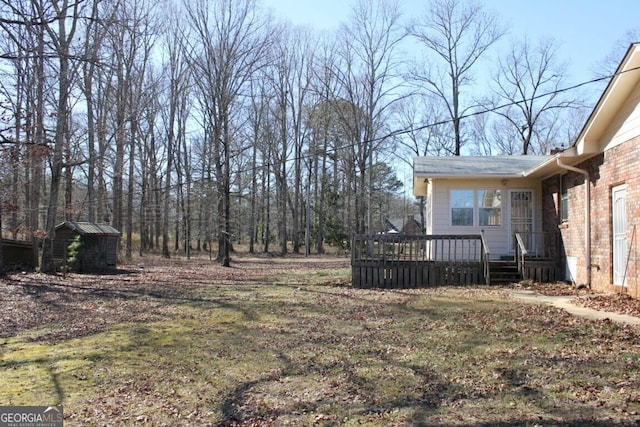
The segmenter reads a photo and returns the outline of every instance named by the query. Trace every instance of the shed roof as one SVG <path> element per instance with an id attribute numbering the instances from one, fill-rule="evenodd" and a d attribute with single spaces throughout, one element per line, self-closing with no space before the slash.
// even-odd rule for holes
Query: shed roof
<path id="1" fill-rule="evenodd" d="M 65 227 L 69 228 L 81 235 L 115 235 L 119 236 L 120 232 L 116 229 L 106 224 L 100 224 L 89 222 L 81 222 L 65 221 L 64 223 L 60 224 L 56 227 L 56 230 Z"/>
<path id="2" fill-rule="evenodd" d="M 492 177 L 503 178 L 519 178 L 527 176 L 529 172 L 550 160 L 554 156 L 520 155 L 511 156 L 466 156 L 444 157 L 415 157 L 414 162 L 414 176 L 440 178 L 470 178 L 481 177 L 488 178 Z"/>

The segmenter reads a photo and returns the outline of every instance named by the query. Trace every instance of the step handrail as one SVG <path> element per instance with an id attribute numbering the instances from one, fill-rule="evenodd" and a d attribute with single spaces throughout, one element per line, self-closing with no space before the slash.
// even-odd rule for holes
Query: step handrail
<path id="1" fill-rule="evenodd" d="M 490 278 L 490 251 L 485 238 L 484 230 L 481 230 L 480 235 L 481 239 L 482 253 L 481 258 L 482 256 L 483 270 L 484 268 L 485 283 L 489 286 L 491 281 Z"/>
<path id="2" fill-rule="evenodd" d="M 525 244 L 523 239 L 520 233 L 515 233 L 514 237 L 515 241 L 515 261 L 518 267 L 518 272 L 522 273 L 524 269 L 525 259 L 528 254 L 528 251 Z"/>

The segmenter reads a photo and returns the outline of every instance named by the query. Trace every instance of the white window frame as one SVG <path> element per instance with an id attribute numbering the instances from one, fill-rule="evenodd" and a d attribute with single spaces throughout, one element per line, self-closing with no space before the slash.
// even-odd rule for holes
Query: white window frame
<path id="1" fill-rule="evenodd" d="M 498 227 L 502 226 L 503 219 L 502 216 L 503 209 L 502 206 L 503 202 L 502 197 L 503 191 L 499 188 L 487 188 L 483 187 L 476 190 L 477 216 L 478 222 L 478 226 L 483 227 Z M 481 204 L 480 197 L 480 192 L 493 192 L 491 191 L 499 193 L 499 200 L 500 202 L 499 206 L 486 207 Z M 481 224 L 481 210 L 498 210 L 499 213 L 497 217 L 498 219 L 498 224 Z M 487 217 L 491 217 L 494 215 L 490 215 Z"/>
<path id="2" fill-rule="evenodd" d="M 503 189 L 494 187 L 470 188 L 453 188 L 449 190 L 449 223 L 451 227 L 465 227 L 469 228 L 474 227 L 501 227 L 503 224 L 503 202 L 502 197 Z M 481 191 L 496 191 L 500 192 L 500 206 L 492 208 L 494 209 L 499 209 L 499 224 L 492 224 L 480 225 L 480 213 L 481 209 L 491 209 L 480 205 L 479 199 Z M 454 224 L 454 218 L 453 209 L 472 209 L 472 219 L 471 224 Z M 471 192 L 472 196 L 472 206 L 454 206 L 454 199 L 453 194 L 456 192 Z"/>
<path id="3" fill-rule="evenodd" d="M 450 189 L 449 195 L 450 199 L 449 216 L 450 214 L 450 225 L 453 227 L 473 227 L 475 224 L 475 209 L 476 201 L 475 203 L 476 194 L 475 189 L 469 188 L 458 188 L 454 189 Z M 454 218 L 453 209 L 471 209 L 471 224 L 454 224 Z M 456 192 L 471 192 L 471 206 L 454 206 L 454 199 L 453 194 Z M 469 202 L 465 198 L 465 202 Z"/>

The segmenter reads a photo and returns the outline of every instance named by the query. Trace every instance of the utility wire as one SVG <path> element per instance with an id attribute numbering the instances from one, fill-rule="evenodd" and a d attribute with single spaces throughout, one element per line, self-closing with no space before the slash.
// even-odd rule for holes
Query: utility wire
<path id="1" fill-rule="evenodd" d="M 548 92 L 536 95 L 529 98 L 516 101 L 512 101 L 492 107 L 462 115 L 458 118 L 461 120 L 480 115 L 497 111 L 501 109 L 546 97 L 577 89 L 584 86 L 610 79 L 618 75 L 633 71 L 640 70 L 640 67 L 634 67 L 634 68 L 620 72 L 607 76 L 599 77 L 570 86 L 558 89 Z M 411 127 L 406 129 L 394 131 L 386 135 L 373 140 L 384 139 L 394 136 L 405 134 L 414 131 L 423 130 L 429 128 L 451 123 L 453 122 L 453 119 L 447 119 L 415 127 Z"/>
<path id="2" fill-rule="evenodd" d="M 502 104 L 472 112 L 460 116 L 458 120 L 463 120 L 472 117 L 494 112 L 508 107 L 574 90 L 581 87 L 611 79 L 616 76 L 631 72 L 640 70 L 640 66 L 617 72 L 613 74 L 592 79 L 566 87 L 543 93 L 522 100 L 506 102 Z M 368 145 L 383 141 L 389 138 L 402 135 L 413 132 L 452 123 L 454 119 L 444 119 L 415 127 L 411 126 L 403 129 L 394 130 L 382 136 L 363 141 L 356 142 L 333 147 L 327 149 L 325 153 L 335 153 L 362 145 Z M 252 167 L 237 169 L 231 171 L 239 174 L 246 173 L 267 168 L 272 168 L 277 164 L 271 160 Z M 311 153 L 305 153 L 295 157 L 284 161 L 306 160 L 314 155 Z M 191 180 L 192 185 L 208 181 L 206 178 Z M 173 189 L 184 186 L 186 183 L 177 183 L 170 186 Z"/>
<path id="3" fill-rule="evenodd" d="M 630 72 L 640 70 L 640 66 L 627 70 L 581 82 L 570 86 L 539 94 L 529 98 L 516 101 L 512 101 L 488 108 L 483 109 L 465 114 L 459 117 L 460 121 L 471 117 L 494 112 L 501 109 L 546 97 L 555 95 L 577 89 L 581 87 L 611 79 L 616 76 Z M 364 141 L 351 143 L 329 148 L 326 151 L 326 153 L 335 153 L 361 145 L 373 144 L 394 137 L 417 131 L 452 123 L 454 119 L 445 119 L 415 127 L 411 126 L 407 128 L 395 130 L 381 136 Z M 273 161 L 267 161 L 257 165 L 233 170 L 232 172 L 237 174 L 250 173 L 267 168 L 274 168 L 277 164 Z M 313 153 L 305 153 L 295 157 L 291 158 L 285 161 L 290 161 L 301 160 L 305 161 L 312 157 Z M 200 184 L 212 180 L 203 177 L 191 181 L 192 184 Z M 170 186 L 173 190 L 185 185 L 185 183 L 176 183 Z"/>
<path id="4" fill-rule="evenodd" d="M 520 100 L 512 101 L 488 108 L 461 115 L 458 120 L 462 120 L 481 115 L 494 112 L 508 107 L 574 90 L 590 84 L 598 83 L 629 72 L 640 70 L 640 67 L 635 67 L 630 69 L 614 73 L 610 75 L 599 77 L 569 86 L 540 94 Z M 343 150 L 353 148 L 360 145 L 367 145 L 382 141 L 392 137 L 403 135 L 409 133 L 452 123 L 454 119 L 449 118 L 421 125 L 416 127 L 412 126 L 402 129 L 392 131 L 382 136 L 363 141 L 346 144 L 337 147 L 333 147 L 326 150 L 327 153 L 336 153 Z M 305 160 L 313 155 L 310 152 L 291 159 L 289 160 Z M 267 162 L 255 167 L 256 170 L 268 167 L 273 167 L 275 163 Z M 254 168 L 236 170 L 237 173 L 253 172 Z"/>

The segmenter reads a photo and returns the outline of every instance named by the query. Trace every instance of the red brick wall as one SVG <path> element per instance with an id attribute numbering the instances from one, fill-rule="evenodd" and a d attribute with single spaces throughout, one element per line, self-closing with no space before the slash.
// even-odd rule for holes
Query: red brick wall
<path id="1" fill-rule="evenodd" d="M 613 284 L 612 215 L 612 207 L 611 190 L 615 185 L 627 184 L 626 200 L 627 204 L 627 239 L 629 251 L 629 259 L 627 269 L 627 293 L 640 299 L 640 278 L 638 274 L 638 263 L 640 259 L 640 247 L 638 243 L 640 228 L 640 182 L 640 136 L 625 143 L 612 148 L 576 166 L 589 172 L 591 196 L 590 200 L 591 240 L 591 286 L 594 291 L 603 292 L 621 292 L 622 288 Z M 577 257 L 577 283 L 585 283 L 587 279 L 586 274 L 584 200 L 584 176 L 575 172 L 568 172 L 569 219 L 565 224 L 559 224 L 559 189 L 560 175 L 552 177 L 543 182 L 543 200 L 544 226 L 545 230 L 560 229 L 566 255 Z M 639 227 L 634 234 L 634 225 Z"/>

